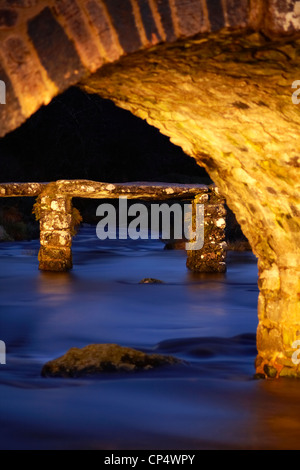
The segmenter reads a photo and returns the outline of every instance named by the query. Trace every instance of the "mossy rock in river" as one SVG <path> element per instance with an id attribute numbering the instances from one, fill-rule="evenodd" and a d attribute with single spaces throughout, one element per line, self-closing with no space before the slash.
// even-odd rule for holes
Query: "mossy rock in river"
<path id="1" fill-rule="evenodd" d="M 167 356 L 156 354 L 147 354 L 137 350 L 126 347 L 122 347 L 116 344 L 92 344 L 81 349 L 77 348 L 72 348 L 64 355 L 45 364 L 41 373 L 43 377 L 78 377 L 106 372 L 132 372 L 140 370 L 146 370 L 165 365 L 170 365 L 183 363 L 183 361 L 171 356 Z"/>

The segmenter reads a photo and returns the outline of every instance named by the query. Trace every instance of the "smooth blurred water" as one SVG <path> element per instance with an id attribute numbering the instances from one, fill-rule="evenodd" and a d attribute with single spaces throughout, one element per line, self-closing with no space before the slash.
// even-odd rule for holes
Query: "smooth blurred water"
<path id="1" fill-rule="evenodd" d="M 300 448 L 300 383 L 292 380 L 254 381 L 255 337 L 257 322 L 257 269 L 255 257 L 250 253 L 231 253 L 228 257 L 228 272 L 224 275 L 195 275 L 187 270 L 185 251 L 164 251 L 161 241 L 98 241 L 94 228 L 82 228 L 74 242 L 74 270 L 69 274 L 40 273 L 37 266 L 38 242 L 0 243 L 0 338 L 7 344 L 7 365 L 0 365 L 0 449 L 161 449 Z M 44 363 L 63 354 L 71 347 L 81 347 L 93 343 L 116 343 L 150 352 L 174 355 L 185 360 L 187 364 L 131 374 L 106 374 L 102 376 L 77 379 L 58 379 L 42 378 L 40 372 Z M 138 284 L 145 277 L 159 278 L 164 284 Z"/>

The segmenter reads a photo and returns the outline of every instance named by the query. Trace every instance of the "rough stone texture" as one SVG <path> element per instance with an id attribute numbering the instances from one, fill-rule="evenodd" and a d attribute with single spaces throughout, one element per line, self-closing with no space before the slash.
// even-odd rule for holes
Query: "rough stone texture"
<path id="1" fill-rule="evenodd" d="M 209 200 L 204 207 L 204 247 L 200 250 L 187 251 L 187 259 L 186 266 L 194 272 L 207 272 L 222 273 L 226 272 L 226 246 L 225 237 L 226 217 L 225 200 L 215 192 L 209 194 Z M 199 195 L 193 201 L 194 205 L 199 203 Z M 195 208 L 193 211 L 193 219 L 192 223 L 195 224 Z"/>
<path id="2" fill-rule="evenodd" d="M 47 104 L 56 95 L 94 71 L 104 63 L 116 61 L 121 57 L 141 49 L 148 48 L 163 41 L 171 42 L 184 37 L 191 37 L 197 34 L 218 31 L 224 28 L 246 30 L 250 28 L 263 31 L 270 36 L 281 34 L 289 35 L 300 30 L 300 16 L 299 1 L 293 0 L 104 0 L 2 0 L 0 11 L 0 44 L 6 44 L 16 35 L 22 48 L 16 48 L 4 58 L 0 52 L 0 80 L 4 80 L 7 75 L 12 84 L 13 93 L 6 106 L 10 118 L 9 122 L 2 121 L 0 127 L 0 137 L 18 126 L 42 105 Z M 11 71 L 9 63 L 16 65 Z M 26 64 L 26 74 L 22 73 Z M 17 108 L 21 102 L 21 110 Z"/>
<path id="3" fill-rule="evenodd" d="M 299 0 L 270 0 L 267 2 L 265 13 L 265 22 L 266 28 L 272 31 L 272 33 L 281 34 L 287 33 L 291 34 L 299 30 L 300 20 L 300 4 Z"/>
<path id="4" fill-rule="evenodd" d="M 85 7 L 96 34 L 96 38 L 98 39 L 100 44 L 103 49 L 103 55 L 107 60 L 112 61 L 119 59 L 123 52 L 118 37 L 113 28 L 112 23 L 107 10 L 104 5 L 96 0 L 86 0 Z"/>
<path id="5" fill-rule="evenodd" d="M 72 235 L 74 235 L 74 216 L 71 197 L 62 195 L 56 192 L 56 185 L 53 183 L 47 186 L 38 198 L 34 208 L 35 216 L 40 222 L 40 249 L 38 257 L 40 270 L 57 272 L 62 271 L 66 271 L 72 268 L 72 253 L 71 249 L 72 239 Z"/>
<path id="6" fill-rule="evenodd" d="M 38 196 L 46 188 L 47 184 L 45 183 L 0 183 L 0 197 L 29 197 Z"/>
<path id="7" fill-rule="evenodd" d="M 109 183 L 97 182 L 89 180 L 60 180 L 54 183 L 0 183 L 0 197 L 27 197 L 37 196 L 46 190 L 44 199 L 50 207 L 51 202 L 51 198 L 48 194 L 49 192 L 64 196 L 97 199 L 106 198 L 117 198 L 124 195 L 130 199 L 151 199 L 155 200 L 166 199 L 191 199 L 198 195 L 212 194 L 215 190 L 203 184 L 187 184 L 155 182 L 139 182 L 117 183 Z M 64 210 L 63 203 L 60 203 L 61 210 Z M 205 202 L 209 199 L 206 198 L 200 201 Z M 55 204 L 52 208 L 56 208 Z"/>
<path id="8" fill-rule="evenodd" d="M 156 354 L 146 354 L 140 351 L 126 347 L 122 347 L 116 344 L 93 344 L 80 349 L 76 348 L 72 348 L 63 356 L 45 364 L 42 370 L 42 376 L 47 377 L 77 377 L 86 376 L 108 372 L 134 372 L 140 370 L 148 370 L 160 366 L 180 364 L 183 362 L 175 357 Z"/>
<path id="9" fill-rule="evenodd" d="M 285 361 L 291 357 L 293 341 L 300 337 L 300 154 L 299 131 L 300 119 L 299 108 L 292 103 L 292 84 L 300 75 L 299 59 L 300 43 L 299 38 L 271 42 L 262 35 L 254 33 L 244 35 L 224 33 L 156 48 L 145 53 L 126 57 L 117 64 L 104 67 L 82 84 L 87 91 L 98 93 L 157 127 L 175 143 L 205 167 L 235 215 L 259 260 L 259 284 L 260 292 L 258 309 L 259 317 L 257 344 L 260 359 L 257 363 L 257 372 L 267 376 L 268 366 L 275 368 L 279 375 Z M 290 360 L 290 367 L 296 369 L 295 365 Z"/>
<path id="10" fill-rule="evenodd" d="M 199 184 L 175 184 L 156 182 L 139 182 L 117 183 L 108 183 L 96 182 L 85 180 L 61 180 L 56 183 L 57 192 L 74 197 L 99 199 L 104 198 L 117 198 L 122 196 L 126 196 L 130 199 L 149 199 L 154 200 L 177 199 L 188 199 L 192 198 L 198 194 L 205 194 L 209 192 L 209 188 L 205 185 Z"/>
<path id="11" fill-rule="evenodd" d="M 49 8 L 45 8 L 43 11 L 28 23 L 28 34 L 38 54 L 40 60 L 50 79 L 57 85 L 59 89 L 63 89 L 71 82 L 73 82 L 84 74 L 84 69 L 73 43 L 69 38 L 66 33 Z"/>
<path id="12" fill-rule="evenodd" d="M 79 54 L 86 68 L 93 72 L 103 64 L 103 58 L 99 53 L 97 40 L 89 27 L 87 18 L 86 17 L 75 0 L 55 0 L 55 9 L 64 20 L 65 27 L 70 36 L 74 41 Z"/>

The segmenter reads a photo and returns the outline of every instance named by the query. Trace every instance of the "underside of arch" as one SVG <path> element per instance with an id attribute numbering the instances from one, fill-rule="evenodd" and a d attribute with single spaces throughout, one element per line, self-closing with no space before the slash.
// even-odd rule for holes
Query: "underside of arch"
<path id="1" fill-rule="evenodd" d="M 300 149 L 299 132 L 300 118 L 299 109 L 292 101 L 292 84 L 300 75 L 298 59 L 300 48 L 300 41 L 296 38 L 270 42 L 264 35 L 258 33 L 240 34 L 224 33 L 207 37 L 200 37 L 157 48 L 145 53 L 137 53 L 123 59 L 117 64 L 104 67 L 81 84 L 86 91 L 99 94 L 157 127 L 188 154 L 205 167 L 233 210 L 259 261 L 259 322 L 257 340 L 258 351 L 257 372 L 263 376 L 298 375 L 298 370 L 291 357 L 295 351 L 292 346 L 300 333 Z"/>

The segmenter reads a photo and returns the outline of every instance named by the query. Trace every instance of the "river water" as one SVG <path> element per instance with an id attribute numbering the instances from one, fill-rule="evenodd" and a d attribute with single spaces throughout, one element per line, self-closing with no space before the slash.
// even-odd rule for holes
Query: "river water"
<path id="1" fill-rule="evenodd" d="M 255 338 L 257 323 L 257 263 L 252 253 L 228 253 L 228 272 L 224 275 L 196 275 L 186 270 L 184 251 L 164 251 L 161 241 L 98 241 L 94 228 L 83 227 L 73 242 L 74 266 L 73 272 L 60 274 L 39 272 L 37 268 L 38 241 L 0 244 L 0 339 L 6 343 L 6 365 L 0 365 L 0 449 L 7 449 L 262 449 L 300 449 L 300 383 L 295 380 L 281 379 L 277 381 L 254 380 Z M 116 343 L 150 352 L 173 355 L 184 360 L 186 364 L 132 374 L 106 374 L 102 376 L 76 379 L 42 378 L 40 373 L 44 363 L 62 355 L 71 347 L 81 347 L 92 343 Z M 138 284 L 145 277 L 159 278 L 164 284 Z"/>

